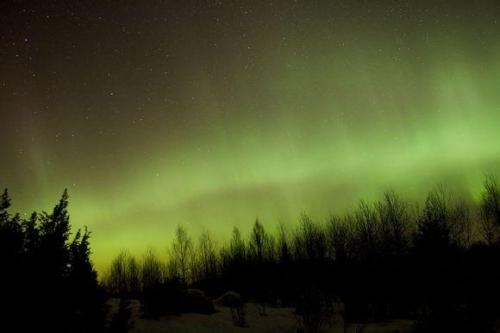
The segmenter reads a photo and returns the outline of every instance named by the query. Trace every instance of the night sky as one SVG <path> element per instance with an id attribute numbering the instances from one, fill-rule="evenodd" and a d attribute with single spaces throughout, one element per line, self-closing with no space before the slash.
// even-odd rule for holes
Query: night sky
<path id="1" fill-rule="evenodd" d="M 477 198 L 484 174 L 500 175 L 500 1 L 334 1 L 1 1 L 0 12 L 0 187 L 8 187 L 13 198 L 13 211 L 51 210 L 65 187 L 69 189 L 71 218 L 74 228 L 87 225 L 93 233 L 94 262 L 101 268 L 121 247 L 140 252 L 149 245 L 164 250 L 176 225 L 185 224 L 194 235 L 202 226 L 225 238 L 236 225 L 247 231 L 257 216 L 270 228 L 278 222 L 294 223 L 303 210 L 319 220 L 353 207 L 360 198 L 372 200 L 391 187 L 408 199 L 421 198 L 435 183 L 443 183 L 470 199 Z"/>

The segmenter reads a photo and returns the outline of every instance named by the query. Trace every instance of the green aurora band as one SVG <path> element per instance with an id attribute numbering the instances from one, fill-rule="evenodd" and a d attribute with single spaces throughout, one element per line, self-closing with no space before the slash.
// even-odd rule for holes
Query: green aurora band
<path id="1" fill-rule="evenodd" d="M 229 25 L 238 27 L 224 35 L 204 21 L 194 26 L 187 23 L 177 30 L 179 41 L 171 45 L 172 63 L 163 56 L 141 56 L 141 51 L 127 55 L 128 62 L 101 60 L 116 77 L 113 86 L 97 81 L 87 90 L 70 85 L 65 94 L 55 92 L 53 117 L 31 119 L 31 112 L 44 104 L 36 93 L 2 102 L 4 124 L 9 125 L 2 156 L 9 162 L 0 164 L 1 185 L 10 188 L 15 211 L 50 210 L 65 187 L 69 189 L 71 218 L 74 228 L 87 225 L 92 232 L 93 259 L 100 271 L 121 248 L 140 254 L 150 245 L 163 252 L 170 242 L 174 228 L 183 223 L 194 236 L 204 227 L 221 239 L 229 237 L 233 225 L 247 232 L 256 217 L 272 230 L 279 221 L 293 225 L 302 211 L 321 221 L 333 213 L 342 214 L 356 206 L 359 199 L 376 200 L 385 189 L 393 189 L 409 200 L 421 200 L 432 186 L 441 183 L 468 199 L 477 200 L 485 173 L 500 176 L 500 25 L 497 14 L 486 7 L 477 9 L 477 15 L 467 15 L 467 8 L 455 9 L 452 4 L 426 14 L 416 8 L 400 18 L 386 7 L 374 9 L 373 17 L 360 5 L 352 16 L 329 7 L 314 11 L 305 4 L 285 12 L 279 21 L 259 5 L 255 7 L 253 20 L 225 15 Z M 145 61 L 157 73 L 169 72 L 173 81 L 167 84 L 159 75 L 133 77 L 131 68 Z M 146 55 L 153 40 L 169 39 L 168 25 L 152 31 L 151 38 L 139 43 Z M 61 82 L 88 80 L 84 68 L 66 75 Z M 209 36 L 219 44 L 215 51 L 210 48 Z M 144 104 L 139 103 L 149 92 L 153 97 Z M 98 73 L 102 67 L 89 70 Z"/>

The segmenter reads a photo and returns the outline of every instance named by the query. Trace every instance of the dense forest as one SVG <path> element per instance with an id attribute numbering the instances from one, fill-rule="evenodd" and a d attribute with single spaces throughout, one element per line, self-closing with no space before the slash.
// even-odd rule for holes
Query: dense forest
<path id="1" fill-rule="evenodd" d="M 261 316 L 265 316 L 268 307 L 293 307 L 297 313 L 297 332 L 321 332 L 341 303 L 344 323 L 381 321 L 391 318 L 409 318 L 415 320 L 415 332 L 493 332 L 500 308 L 500 189 L 492 177 L 485 180 L 479 204 L 474 204 L 455 198 L 444 187 L 437 187 L 428 193 L 422 207 L 405 201 L 394 192 L 386 192 L 379 201 L 372 203 L 361 201 L 354 211 L 344 216 L 331 216 L 327 221 L 317 222 L 304 213 L 295 227 L 283 224 L 271 232 L 259 221 L 255 221 L 249 235 L 245 236 L 235 227 L 230 240 L 219 242 L 206 230 L 199 233 L 199 238 L 193 239 L 184 227 L 178 226 L 166 260 L 150 249 L 144 255 L 133 254 L 125 250 L 116 256 L 100 283 L 90 260 L 90 232 L 86 230 L 71 233 L 67 209 L 68 197 L 66 191 L 51 213 L 33 213 L 28 220 L 9 213 L 10 199 L 6 190 L 0 201 L 0 255 L 4 269 L 0 278 L 2 316 L 0 331 L 5 332 L 14 324 L 22 332 L 126 332 L 130 326 L 128 322 L 127 300 L 139 299 L 144 317 L 157 318 L 166 314 L 194 311 L 209 314 L 215 311 L 211 302 L 186 302 L 185 293 L 199 292 L 198 298 L 214 299 L 229 292 L 241 298 L 241 303 L 252 302 L 260 305 Z M 106 321 L 106 300 L 110 297 L 122 298 L 120 309 L 110 323 Z M 242 305 L 235 317 L 235 325 L 245 326 L 244 310 Z"/>

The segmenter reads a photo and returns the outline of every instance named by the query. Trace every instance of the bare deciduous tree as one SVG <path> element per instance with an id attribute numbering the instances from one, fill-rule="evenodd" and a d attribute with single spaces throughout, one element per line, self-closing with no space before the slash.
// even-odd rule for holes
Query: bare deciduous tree
<path id="1" fill-rule="evenodd" d="M 327 229 L 328 237 L 329 257 L 336 261 L 341 261 L 346 259 L 348 255 L 349 247 L 349 239 L 351 234 L 349 224 L 339 218 L 335 216 L 331 216 L 328 223 Z"/>
<path id="2" fill-rule="evenodd" d="M 471 216 L 471 212 L 469 204 L 463 200 L 457 203 L 452 212 L 453 216 L 453 224 L 451 229 L 452 237 L 458 245 L 465 248 L 469 248 L 471 246 L 474 236 L 473 231 L 473 226 Z"/>
<path id="3" fill-rule="evenodd" d="M 163 282 L 164 278 L 164 270 L 163 266 L 161 262 L 154 251 L 150 247 L 146 252 L 143 258 L 141 270 L 142 276 L 142 285 L 144 289 L 156 286 Z"/>
<path id="4" fill-rule="evenodd" d="M 376 254 L 379 243 L 379 220 L 373 206 L 364 201 L 361 201 L 354 215 L 354 223 L 355 236 L 357 239 L 357 243 L 359 246 L 355 249 L 360 257 L 366 260 Z"/>
<path id="5" fill-rule="evenodd" d="M 499 239 L 500 217 L 500 190 L 496 181 L 492 176 L 486 178 L 480 204 L 481 222 L 481 233 L 483 237 L 489 245 L 496 243 Z"/>
<path id="6" fill-rule="evenodd" d="M 127 268 L 127 259 L 129 255 L 127 251 L 123 250 L 112 260 L 109 276 L 108 286 L 111 292 L 114 293 L 125 294 L 129 291 L 128 287 Z"/>
<path id="7" fill-rule="evenodd" d="M 204 230 L 199 237 L 198 245 L 199 265 L 200 263 L 201 274 L 203 278 L 215 278 L 217 274 L 217 244 L 212 238 L 210 234 L 207 230 Z"/>
<path id="8" fill-rule="evenodd" d="M 313 261 L 321 261 L 327 258 L 327 247 L 325 231 L 323 227 L 313 222 L 310 216 L 302 213 L 300 220 L 299 228 L 295 233 L 294 242 L 295 257 Z"/>
<path id="9" fill-rule="evenodd" d="M 250 254 L 254 260 L 256 260 L 259 262 L 263 262 L 265 258 L 266 250 L 269 244 L 268 236 L 262 224 L 257 220 L 256 220 L 252 230 L 249 245 Z"/>
<path id="10" fill-rule="evenodd" d="M 130 255 L 129 257 L 128 255 L 127 266 L 126 265 L 127 272 L 128 288 L 130 293 L 134 295 L 140 292 L 141 287 L 140 276 L 141 272 L 140 271 L 140 267 L 137 261 L 134 256 Z"/>
<path id="11" fill-rule="evenodd" d="M 247 253 L 245 243 L 243 239 L 242 238 L 240 230 L 236 227 L 234 228 L 233 229 L 233 236 L 230 243 L 230 251 L 232 258 L 232 260 L 237 261 L 241 261 L 245 259 Z"/>
<path id="12" fill-rule="evenodd" d="M 291 252 L 289 241 L 289 236 L 285 226 L 283 223 L 280 223 L 278 227 L 277 249 L 278 253 L 277 256 L 279 260 L 279 262 L 284 263 L 288 263 L 291 259 Z"/>
<path id="13" fill-rule="evenodd" d="M 182 283 L 188 283 L 190 278 L 192 258 L 193 252 L 193 246 L 192 241 L 187 232 L 186 229 L 179 225 L 176 230 L 175 238 L 172 245 L 172 258 L 175 263 L 175 267 L 177 268 L 177 273 Z"/>
<path id="14" fill-rule="evenodd" d="M 388 191 L 384 193 L 383 200 L 377 203 L 376 207 L 380 223 L 380 232 L 385 249 L 384 250 L 392 254 L 401 254 L 404 248 L 408 245 L 409 239 L 409 234 L 410 216 L 408 212 L 408 207 L 407 203 L 401 200 L 394 191 Z"/>

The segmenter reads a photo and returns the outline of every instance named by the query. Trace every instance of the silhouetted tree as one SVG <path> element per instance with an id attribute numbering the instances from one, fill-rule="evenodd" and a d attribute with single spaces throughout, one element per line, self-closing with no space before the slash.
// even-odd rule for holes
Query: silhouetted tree
<path id="1" fill-rule="evenodd" d="M 428 332 L 450 331 L 459 332 L 490 332 L 500 307 L 500 288 L 497 282 L 500 278 L 499 215 L 499 191 L 495 182 L 488 177 L 477 215 L 476 207 L 467 201 L 454 199 L 443 187 L 437 187 L 427 195 L 422 209 L 403 200 L 393 191 L 386 192 L 380 200 L 373 203 L 361 201 L 355 211 L 341 217 L 333 216 L 324 224 L 315 222 L 306 214 L 301 214 L 298 227 L 288 233 L 283 224 L 279 227 L 274 238 L 257 219 L 248 237 L 243 238 L 238 228 L 234 228 L 230 240 L 217 247 L 207 230 L 202 232 L 195 247 L 184 228 L 178 227 L 172 246 L 166 272 L 158 258 L 149 252 L 142 264 L 142 282 L 144 289 L 140 295 L 146 315 L 156 316 L 165 313 L 179 312 L 187 309 L 185 296 L 191 293 L 219 295 L 226 290 L 237 290 L 241 299 L 256 301 L 263 306 L 271 303 L 295 306 L 301 330 L 314 332 L 327 327 L 331 319 L 333 303 L 340 304 L 346 329 L 353 323 L 364 323 L 398 317 L 417 318 L 417 330 Z M 14 226 L 6 229 L 16 234 L 16 225 L 23 225 L 25 248 L 41 243 L 42 232 L 36 233 L 36 215 L 29 221 L 19 222 L 20 217 L 1 217 Z M 487 243 L 476 240 L 474 232 L 479 227 Z"/>
<path id="2" fill-rule="evenodd" d="M 266 250 L 269 246 L 269 241 L 268 236 L 262 224 L 257 220 L 256 220 L 253 227 L 250 239 L 249 245 L 250 255 L 252 259 L 257 261 L 257 262 L 261 263 L 265 260 Z"/>
<path id="3" fill-rule="evenodd" d="M 246 273 L 249 272 L 247 252 L 247 248 L 245 243 L 238 228 L 234 227 L 233 230 L 231 239 L 228 246 L 223 246 L 220 251 L 220 258 L 222 279 L 228 288 L 231 289 L 236 290 L 242 294 L 248 286 L 247 282 L 250 276 Z"/>
<path id="4" fill-rule="evenodd" d="M 295 256 L 301 260 L 308 260 L 312 262 L 322 262 L 327 256 L 327 246 L 325 232 L 319 225 L 315 224 L 309 216 L 305 214 L 302 214 L 300 220 L 299 228 L 295 234 Z"/>
<path id="5" fill-rule="evenodd" d="M 291 251 L 289 242 L 290 242 L 288 234 L 284 224 L 282 223 L 281 223 L 278 228 L 278 258 L 280 263 L 283 264 L 287 264 L 290 262 L 291 258 Z"/>
<path id="6" fill-rule="evenodd" d="M 189 282 L 190 276 L 190 271 L 193 255 L 193 246 L 191 238 L 189 237 L 184 227 L 178 226 L 176 230 L 175 237 L 172 246 L 172 252 L 171 252 L 173 261 L 177 270 L 177 275 L 182 283 L 185 284 Z"/>
<path id="7" fill-rule="evenodd" d="M 400 199 L 394 191 L 384 192 L 383 200 L 377 204 L 377 211 L 379 216 L 381 237 L 381 241 L 384 248 L 382 250 L 387 255 L 403 255 L 407 249 L 409 244 L 410 226 L 410 218 L 407 209 L 407 204 Z"/>
<path id="8" fill-rule="evenodd" d="M 112 293 L 117 294 L 125 295 L 128 293 L 127 264 L 128 251 L 122 251 L 112 260 L 111 264 L 108 281 L 108 288 Z"/>
<path id="9" fill-rule="evenodd" d="M 451 228 L 451 236 L 455 244 L 463 248 L 468 248 L 472 245 L 474 238 L 473 222 L 471 218 L 471 209 L 469 205 L 465 200 L 462 200 L 457 202 L 453 208 L 452 214 L 453 216 L 453 222 Z"/>
<path id="10" fill-rule="evenodd" d="M 498 242 L 500 234 L 499 232 L 500 224 L 500 190 L 494 178 L 490 176 L 485 179 L 484 186 L 484 190 L 482 194 L 480 206 L 481 218 L 481 233 L 488 244 L 492 245 Z"/>
<path id="11" fill-rule="evenodd" d="M 138 294 L 141 290 L 141 272 L 140 267 L 137 261 L 134 256 L 132 256 L 132 255 L 128 257 L 127 264 L 127 272 L 128 286 L 129 292 L 132 297 L 137 296 Z"/>
<path id="12" fill-rule="evenodd" d="M 143 288 L 147 288 L 157 286 L 155 285 L 161 284 L 164 280 L 164 271 L 161 262 L 153 250 L 149 248 L 143 257 L 141 268 L 142 278 L 142 282 Z"/>
<path id="13" fill-rule="evenodd" d="M 8 191 L 9 190 L 5 189 L 0 198 L 0 220 L 3 224 L 4 223 L 8 220 L 8 214 L 7 210 L 10 206 L 11 204 L 11 200 L 9 196 Z"/>
<path id="14" fill-rule="evenodd" d="M 441 186 L 428 193 L 422 213 L 419 219 L 418 232 L 415 239 L 415 247 L 417 258 L 417 277 L 420 307 L 421 322 L 426 323 L 428 331 L 441 330 L 451 324 L 451 319 L 455 303 L 459 302 L 456 283 L 450 283 L 458 278 L 456 262 L 459 258 L 458 245 L 452 234 L 454 220 L 453 207 L 450 195 Z"/>
<path id="15" fill-rule="evenodd" d="M 155 318 L 163 314 L 170 313 L 174 313 L 180 311 L 180 304 L 181 282 L 176 276 L 168 278 L 165 273 L 165 268 L 152 249 L 148 249 L 143 258 L 141 271 L 142 273 L 142 283 L 143 287 L 142 296 L 142 308 L 144 316 Z"/>
<path id="16" fill-rule="evenodd" d="M 259 305 L 260 315 L 266 315 L 266 307 L 267 303 L 271 302 L 272 284 L 272 274 L 273 246 L 273 242 L 270 236 L 266 232 L 263 225 L 257 220 L 256 220 L 253 227 L 249 242 L 249 256 L 251 267 L 251 272 L 254 283 L 253 281 L 252 295 L 253 293 Z"/>
<path id="17" fill-rule="evenodd" d="M 328 237 L 329 254 L 332 259 L 339 263 L 344 263 L 348 257 L 349 247 L 351 240 L 350 238 L 352 235 L 349 225 L 336 216 L 331 216 L 328 225 L 327 229 Z"/>
<path id="18" fill-rule="evenodd" d="M 380 233 L 380 224 L 375 210 L 373 206 L 364 201 L 361 201 L 354 215 L 354 227 L 357 246 L 355 250 L 360 259 L 366 261 L 370 261 L 378 254 L 380 241 L 379 237 Z"/>
<path id="19" fill-rule="evenodd" d="M 241 233 L 239 229 L 235 227 L 233 230 L 233 236 L 231 240 L 230 247 L 230 252 L 232 256 L 232 260 L 236 261 L 237 262 L 243 261 L 246 259 L 246 255 L 247 253 L 245 244 L 241 236 Z"/>
<path id="20" fill-rule="evenodd" d="M 139 265 L 135 257 L 125 250 L 123 250 L 112 261 L 107 282 L 108 288 L 112 293 L 122 295 L 137 296 L 141 289 L 141 273 Z"/>
<path id="21" fill-rule="evenodd" d="M 86 227 L 83 233 L 78 230 L 69 246 L 70 255 L 69 266 L 69 274 L 68 278 L 71 291 L 71 300 L 73 303 L 74 318 L 73 323 L 73 330 L 81 332 L 98 332 L 105 324 L 105 306 L 106 296 L 103 288 L 98 285 L 97 274 L 90 260 L 90 243 L 89 245 L 90 234 Z"/>
<path id="22" fill-rule="evenodd" d="M 0 292 L 2 299 L 0 313 L 4 316 L 0 323 L 0 331 L 13 332 L 76 332 L 100 332 L 104 328 L 105 300 L 104 291 L 98 286 L 97 275 L 90 261 L 90 247 L 89 240 L 90 234 L 86 229 L 82 234 L 79 230 L 69 242 L 70 229 L 68 209 L 68 191 L 64 192 L 59 202 L 54 208 L 51 214 L 45 212 L 40 215 L 33 213 L 28 220 L 22 220 L 19 213 L 11 217 L 7 210 L 11 204 L 6 190 L 0 199 L 0 260 L 9 274 L 0 274 Z"/>
<path id="23" fill-rule="evenodd" d="M 20 281 L 23 277 L 21 270 L 22 257 L 23 253 L 23 237 L 22 230 L 19 224 L 19 215 L 12 217 L 7 210 L 10 206 L 10 197 L 6 188 L 0 198 L 0 260 L 2 269 L 0 275 L 0 295 L 2 295 L 2 302 L 0 302 L 0 312 L 4 316 L 0 322 L 0 331 L 7 331 L 20 321 L 22 312 L 21 307 L 22 305 L 19 298 L 23 296 L 21 292 L 23 286 Z"/>
<path id="24" fill-rule="evenodd" d="M 418 231 L 416 238 L 416 245 L 421 249 L 428 252 L 428 256 L 434 256 L 444 252 L 452 246 L 453 240 L 451 234 L 451 213 L 450 200 L 447 193 L 442 187 L 439 187 L 429 193 L 426 199 L 424 208 L 419 220 Z"/>
<path id="25" fill-rule="evenodd" d="M 208 231 L 204 230 L 199 237 L 198 246 L 199 261 L 201 274 L 201 279 L 215 279 L 217 276 L 217 246 L 215 242 Z"/>

